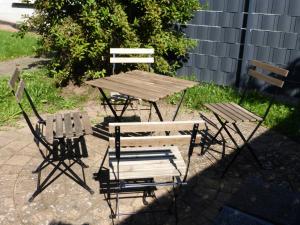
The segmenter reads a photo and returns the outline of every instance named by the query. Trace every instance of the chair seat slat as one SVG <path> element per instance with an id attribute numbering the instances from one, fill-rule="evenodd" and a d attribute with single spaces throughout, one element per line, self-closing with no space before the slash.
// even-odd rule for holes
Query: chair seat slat
<path id="1" fill-rule="evenodd" d="M 93 133 L 92 128 L 90 121 L 86 112 L 82 112 L 84 113 L 81 113 L 81 117 L 82 123 L 85 133 L 86 134 L 91 134 Z"/>
<path id="2" fill-rule="evenodd" d="M 120 179 L 146 178 L 149 177 L 155 178 L 155 177 L 178 176 L 182 176 L 186 169 L 186 165 L 177 147 L 173 146 L 165 148 L 160 148 L 158 149 L 154 147 L 145 148 L 141 147 L 135 148 L 126 148 L 126 151 L 121 151 L 121 157 L 119 165 Z M 110 153 L 110 174 L 111 178 L 116 177 L 117 171 L 117 162 L 111 160 L 111 155 L 114 153 L 112 148 L 109 153 Z M 169 152 L 169 157 L 153 159 L 153 154 L 160 152 L 164 154 Z M 129 160 L 125 157 L 122 156 L 130 154 L 128 153 L 131 152 L 131 155 L 138 155 L 142 156 Z"/>
<path id="3" fill-rule="evenodd" d="M 63 119 L 61 114 L 56 114 L 56 124 L 55 133 L 56 131 L 55 137 L 58 138 L 62 138 L 64 137 L 63 128 Z"/>
<path id="4" fill-rule="evenodd" d="M 166 177 L 176 176 L 180 176 L 180 172 L 174 169 L 173 171 L 165 170 L 162 174 L 161 170 L 157 171 L 143 172 L 136 171 L 130 172 L 124 172 L 120 173 L 119 179 L 136 179 L 149 178 Z M 110 172 L 110 176 L 113 180 L 114 177 L 116 180 L 116 172 Z"/>
<path id="5" fill-rule="evenodd" d="M 241 121 L 245 122 L 248 121 L 252 121 L 252 122 L 256 121 L 256 119 L 248 114 L 248 113 L 245 112 L 248 110 L 242 110 L 234 105 L 230 103 L 225 103 L 223 104 L 227 107 L 236 115 L 241 119 Z"/>
<path id="6" fill-rule="evenodd" d="M 165 161 L 156 162 L 152 162 L 152 165 L 145 163 L 147 164 L 138 164 L 128 165 L 120 164 L 119 167 L 119 171 L 122 172 L 138 172 L 136 171 L 143 172 L 150 172 L 154 170 L 160 170 L 161 174 L 165 173 L 164 172 L 164 171 L 169 170 L 173 171 L 174 170 L 178 170 L 179 173 L 186 168 L 185 163 L 180 161 L 177 162 L 173 165 L 165 160 Z M 111 165 L 112 170 L 116 171 L 117 169 L 117 165 Z M 146 162 L 149 160 L 144 160 L 146 161 L 142 161 L 142 162 Z"/>
<path id="7" fill-rule="evenodd" d="M 221 108 L 214 104 L 204 104 L 204 106 L 211 110 L 213 112 L 219 115 L 224 119 L 229 122 L 237 122 L 231 118 L 229 114 L 228 116 L 227 114 L 223 112 L 222 108 Z"/>
<path id="8" fill-rule="evenodd" d="M 262 118 L 249 111 L 246 109 L 235 103 L 229 103 L 232 105 L 241 111 L 242 111 L 246 114 L 253 118 L 254 119 L 250 121 L 261 121 L 262 119 Z"/>
<path id="9" fill-rule="evenodd" d="M 52 143 L 53 143 L 53 132 L 54 126 L 53 128 L 54 124 L 53 122 L 54 118 L 53 115 L 48 115 L 46 119 L 46 132 L 45 130 L 46 138 L 47 142 Z"/>
<path id="10" fill-rule="evenodd" d="M 66 113 L 65 115 L 64 113 L 64 118 L 65 132 L 66 138 L 72 138 L 73 136 L 73 127 L 71 118 L 71 114 L 70 113 Z"/>
<path id="11" fill-rule="evenodd" d="M 73 112 L 73 119 L 74 123 L 75 135 L 78 137 L 83 135 L 83 128 L 81 123 L 80 116 L 79 112 L 75 112 L 74 114 Z"/>
<path id="12" fill-rule="evenodd" d="M 230 107 L 225 103 L 214 103 L 216 104 L 212 104 L 222 110 L 223 114 L 224 113 L 235 121 L 237 122 L 244 121 L 245 121 L 245 118 Z"/>

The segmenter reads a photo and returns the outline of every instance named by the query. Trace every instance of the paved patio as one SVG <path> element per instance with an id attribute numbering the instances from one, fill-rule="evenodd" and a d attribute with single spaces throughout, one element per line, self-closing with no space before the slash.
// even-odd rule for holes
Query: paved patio
<path id="1" fill-rule="evenodd" d="M 99 193 L 99 182 L 93 179 L 93 173 L 97 172 L 107 146 L 107 141 L 101 137 L 106 135 L 106 130 L 98 130 L 98 135 L 86 137 L 89 156 L 83 161 L 90 166 L 85 172 L 88 185 L 96 192 L 93 196 L 65 176 L 59 178 L 29 204 L 28 200 L 36 187 L 37 175 L 30 173 L 42 160 L 28 128 L 22 120 L 17 128 L 1 128 L 0 137 L 0 224 L 31 224 L 71 225 L 116 224 L 173 224 L 173 216 L 165 213 L 151 214 L 143 214 L 139 213 L 135 216 L 121 217 L 120 221 L 113 221 L 109 218 L 110 210 L 104 195 Z M 259 178 L 266 182 L 276 184 L 290 190 L 300 191 L 300 157 L 299 144 L 292 141 L 287 138 L 262 127 L 258 131 L 253 144 L 259 149 L 258 154 L 263 163 L 271 169 L 267 170 L 259 170 L 246 150 L 231 169 L 223 181 L 219 177 L 224 166 L 223 161 L 228 162 L 228 157 L 232 152 L 231 148 L 227 148 L 225 160 L 220 161 L 221 155 L 213 151 L 209 151 L 203 156 L 199 155 L 200 148 L 195 149 L 189 173 L 189 184 L 182 190 L 182 194 L 179 200 L 179 224 L 200 225 L 212 224 L 220 208 L 239 188 L 247 178 L 252 177 Z M 148 205 L 144 205 L 141 198 L 121 200 L 121 204 L 126 211 L 133 210 L 137 211 L 157 205 L 168 204 L 169 200 L 165 192 L 158 190 L 157 195 L 157 200 L 148 198 Z M 93 122 L 101 123 L 107 115 L 98 103 L 91 102 L 85 108 Z M 181 110 L 178 119 L 199 119 L 199 113 Z M 170 112 L 175 107 L 161 102 L 163 118 L 171 118 Z M 214 145 L 213 150 L 220 151 L 222 146 Z M 187 149 L 181 148 L 182 154 L 186 157 Z M 252 126 L 246 124 L 242 130 L 246 130 Z M 144 121 L 146 116 L 143 112 L 142 118 Z M 227 146 L 234 146 L 229 141 Z M 156 114 L 152 120 L 157 120 Z"/>

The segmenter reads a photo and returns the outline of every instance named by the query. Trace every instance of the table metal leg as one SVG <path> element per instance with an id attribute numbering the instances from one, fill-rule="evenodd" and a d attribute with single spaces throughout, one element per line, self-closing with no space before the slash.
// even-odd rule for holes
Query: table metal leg
<path id="1" fill-rule="evenodd" d="M 176 118 L 181 105 L 183 101 L 184 97 L 186 93 L 186 90 L 184 90 L 182 94 L 182 96 L 176 110 L 174 115 L 172 121 L 175 121 Z"/>
<path id="2" fill-rule="evenodd" d="M 109 100 L 102 89 L 100 87 L 99 90 L 105 101 L 109 107 L 113 114 L 115 118 L 119 123 L 120 121 L 120 119 L 116 112 L 112 106 Z"/>
<path id="3" fill-rule="evenodd" d="M 119 117 L 121 118 L 129 105 L 131 103 L 130 96 L 127 96 L 126 100 L 124 104 L 123 108 Z"/>
<path id="4" fill-rule="evenodd" d="M 157 114 L 161 122 L 163 122 L 163 119 L 158 107 L 156 103 L 157 102 L 150 102 L 154 107 Z"/>

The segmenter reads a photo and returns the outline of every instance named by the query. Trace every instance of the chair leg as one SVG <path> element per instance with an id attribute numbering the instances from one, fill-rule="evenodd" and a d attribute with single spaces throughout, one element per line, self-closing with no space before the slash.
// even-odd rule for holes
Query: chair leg
<path id="1" fill-rule="evenodd" d="M 225 125 L 222 125 L 221 127 L 214 136 L 209 142 L 205 148 L 204 146 L 201 150 L 201 155 L 204 155 L 205 153 L 216 139 L 221 132 L 224 128 Z M 223 144 L 225 145 L 223 138 L 222 141 L 223 139 Z"/>
<path id="2" fill-rule="evenodd" d="M 77 161 L 75 162 L 78 163 L 81 167 L 85 168 L 89 168 L 89 166 L 84 163 L 81 159 L 77 159 L 73 161 Z"/>
<path id="3" fill-rule="evenodd" d="M 225 125 L 224 128 L 225 131 L 233 142 L 236 147 L 237 151 L 232 159 L 223 172 L 221 177 L 223 178 L 230 167 L 236 159 L 237 157 L 244 148 L 244 147 L 248 147 L 249 150 L 255 160 L 258 164 L 261 169 L 263 167 L 254 152 L 254 149 L 250 146 L 249 141 L 252 137 L 256 130 L 257 130 L 261 123 L 258 124 L 250 135 L 246 141 L 246 139 L 238 127 L 234 122 L 233 125 L 236 131 L 239 135 L 243 141 L 244 143 L 242 147 L 239 147 L 239 146 L 231 134 L 226 127 Z M 220 118 L 217 116 L 216 116 L 219 121 L 223 126 L 223 124 L 227 125 L 226 124 L 222 122 Z"/>
<path id="4" fill-rule="evenodd" d="M 119 221 L 120 216 L 120 212 L 119 205 L 120 204 L 119 201 L 120 201 L 119 196 L 119 188 L 116 192 L 116 214 L 115 212 L 114 218 L 117 218 Z"/>
<path id="5" fill-rule="evenodd" d="M 48 175 L 41 184 L 40 182 L 41 178 L 41 171 L 39 171 L 37 184 L 37 188 L 35 192 L 32 195 L 29 200 L 29 202 L 32 202 L 37 195 L 39 194 L 49 186 L 55 180 L 64 173 L 62 173 L 62 172 L 55 177 L 50 181 L 49 181 L 50 179 L 58 169 L 61 164 L 61 162 L 60 161 Z"/>
<path id="6" fill-rule="evenodd" d="M 244 142 L 244 144 L 249 150 L 254 159 L 257 163 L 260 168 L 264 168 L 263 167 L 261 163 L 255 153 L 255 151 L 251 146 L 249 142 L 249 141 L 253 135 L 254 133 L 253 131 L 251 135 L 250 134 L 250 139 L 249 137 L 246 141 L 246 139 L 239 129 L 236 124 L 233 124 L 240 137 L 241 137 Z M 256 127 L 255 131 L 257 129 Z"/>
<path id="7" fill-rule="evenodd" d="M 242 149 L 243 148 L 238 148 L 235 153 L 235 154 L 229 163 L 228 163 L 221 176 L 221 178 L 224 178 L 227 172 L 236 159 L 237 157 L 240 153 Z"/>
<path id="8" fill-rule="evenodd" d="M 31 172 L 34 173 L 38 173 L 39 172 L 50 164 L 51 163 L 47 163 L 49 159 L 44 159 L 36 169 Z"/>
<path id="9" fill-rule="evenodd" d="M 71 167 L 74 163 L 69 166 L 67 165 L 63 162 L 62 163 L 62 164 L 65 168 L 66 172 L 63 173 L 66 175 L 78 184 L 85 189 L 91 193 L 89 194 L 94 194 L 94 191 L 84 182 L 85 178 L 85 176 L 83 181 L 72 169 L 71 168 Z M 70 172 L 70 174 L 67 173 Z M 62 170 L 61 168 L 60 170 Z M 82 175 L 84 176 L 84 174 Z"/>
<path id="10" fill-rule="evenodd" d="M 175 223 L 177 225 L 178 223 L 178 217 L 177 204 L 177 200 L 178 194 L 175 186 L 173 184 L 173 188 L 174 202 L 174 209 Z"/>

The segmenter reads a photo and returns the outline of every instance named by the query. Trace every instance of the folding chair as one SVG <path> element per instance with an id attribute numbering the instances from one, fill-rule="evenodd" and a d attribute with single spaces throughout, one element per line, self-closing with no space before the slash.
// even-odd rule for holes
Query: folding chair
<path id="1" fill-rule="evenodd" d="M 173 186 L 173 199 L 172 206 L 174 206 L 176 222 L 177 216 L 176 199 L 177 195 L 176 188 L 186 184 L 187 175 L 193 150 L 196 142 L 200 141 L 201 135 L 197 135 L 198 130 L 206 128 L 203 120 L 197 121 L 183 121 L 161 122 L 143 122 L 121 123 L 109 123 L 109 132 L 113 135 L 109 140 L 109 147 L 108 151 L 109 159 L 109 174 L 108 199 L 111 199 L 111 194 L 115 194 L 116 204 L 116 211 L 111 213 L 113 218 L 134 213 L 119 212 L 120 194 L 124 191 L 132 190 L 136 191 L 141 189 L 149 192 L 149 187 L 154 192 L 155 187 Z M 189 145 L 188 150 L 188 161 L 186 165 L 177 146 L 175 145 Z M 189 134 L 175 135 L 167 135 L 166 132 L 169 134 L 174 131 L 189 131 Z M 149 133 L 158 132 L 164 135 L 145 136 Z M 141 136 L 127 136 L 133 133 L 141 134 Z M 144 192 L 143 197 L 148 196 Z"/>
<path id="2" fill-rule="evenodd" d="M 63 114 L 49 115 L 46 120 L 41 117 L 33 103 L 31 97 L 26 89 L 24 80 L 20 79 L 20 70 L 17 68 L 9 81 L 9 85 L 13 94 L 16 98 L 17 102 L 28 125 L 41 154 L 43 158 L 43 160 L 37 168 L 33 172 L 38 174 L 37 188 L 29 200 L 31 202 L 39 194 L 63 174 L 67 176 L 92 194 L 94 193 L 90 187 L 85 182 L 84 168 L 89 167 L 80 159 L 88 156 L 85 141 L 83 136 L 92 133 L 92 128 L 86 113 L 75 112 Z M 35 128 L 27 114 L 22 103 L 22 102 L 26 100 L 22 100 L 24 93 L 31 108 L 38 120 L 35 126 Z M 78 176 L 71 167 L 76 164 L 81 167 L 83 175 L 83 179 Z M 41 182 L 41 172 L 50 165 L 54 167 Z M 40 149 L 40 142 L 44 148 L 45 149 Z"/>
<path id="3" fill-rule="evenodd" d="M 258 116 L 246 109 L 241 106 L 246 97 L 246 93 L 253 80 L 251 79 L 255 78 L 270 85 L 275 86 L 277 92 L 283 87 L 284 81 L 278 78 L 287 77 L 289 71 L 278 67 L 273 66 L 269 64 L 254 60 L 250 62 L 250 66 L 248 72 L 249 77 L 248 82 L 244 91 L 238 104 L 232 103 L 220 103 L 204 104 L 205 107 L 212 111 L 221 126 L 217 132 L 208 144 L 206 145 L 206 151 L 210 146 L 221 133 L 222 130 L 224 130 L 236 147 L 236 151 L 232 159 L 226 167 L 221 177 L 223 177 L 242 150 L 247 147 L 253 157 L 260 167 L 262 168 L 261 164 L 257 157 L 253 148 L 249 142 L 257 130 L 266 118 L 274 101 L 275 94 L 271 97 L 268 105 L 262 117 Z M 246 138 L 238 126 L 238 124 L 245 122 L 257 122 L 257 124 L 249 136 Z M 244 142 L 242 146 L 239 146 L 230 131 L 235 131 L 238 135 Z"/>
<path id="4" fill-rule="evenodd" d="M 116 64 L 148 64 L 148 69 L 150 72 L 151 64 L 154 63 L 154 59 L 153 55 L 155 50 L 151 48 L 110 48 L 110 53 L 113 57 L 110 57 L 110 61 L 113 65 L 112 70 L 112 75 L 115 75 L 116 68 Z M 110 92 L 110 97 L 107 99 L 103 99 L 104 108 L 107 104 L 110 108 L 114 105 L 115 109 L 118 105 L 123 107 L 121 111 L 120 117 L 121 117 L 129 105 L 133 110 L 134 108 L 132 102 L 141 102 L 141 100 L 134 98 L 130 96 L 123 95 L 117 92 Z M 149 110 L 149 120 L 151 117 L 151 104 L 149 107 L 142 110 Z M 138 104 L 138 110 L 141 110 Z M 125 55 L 127 57 L 121 57 Z"/>

